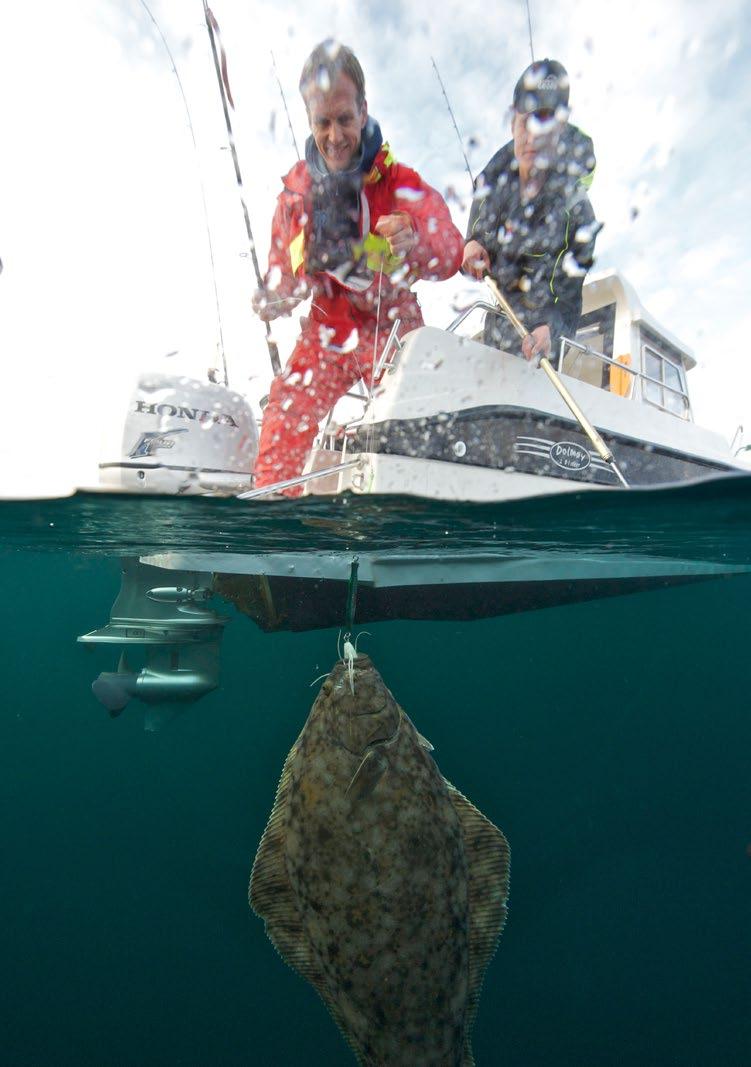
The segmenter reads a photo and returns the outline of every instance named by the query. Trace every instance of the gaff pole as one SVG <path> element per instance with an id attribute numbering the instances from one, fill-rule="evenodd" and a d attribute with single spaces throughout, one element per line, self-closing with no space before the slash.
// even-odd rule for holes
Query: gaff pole
<path id="1" fill-rule="evenodd" d="M 623 486 L 629 488 L 628 482 L 620 470 L 611 451 L 597 430 L 585 415 L 556 372 L 547 358 L 540 357 L 540 365 L 594 447 L 601 459 L 610 466 Z M 484 279 L 499 306 L 511 323 L 521 339 L 529 336 L 529 332 L 515 313 L 494 279 L 486 274 Z"/>
<path id="2" fill-rule="evenodd" d="M 232 101 L 227 74 L 226 57 L 222 48 L 221 64 L 219 58 L 216 41 L 219 31 L 218 24 L 208 5 L 207 0 L 203 0 L 204 12 L 212 50 L 228 136 L 250 249 L 251 256 L 258 286 L 263 289 L 263 283 L 256 252 L 256 248 L 246 203 L 244 189 L 228 107 L 228 98 Z M 271 337 L 270 324 L 265 322 L 266 339 L 274 376 L 281 374 L 281 363 L 277 346 Z"/>

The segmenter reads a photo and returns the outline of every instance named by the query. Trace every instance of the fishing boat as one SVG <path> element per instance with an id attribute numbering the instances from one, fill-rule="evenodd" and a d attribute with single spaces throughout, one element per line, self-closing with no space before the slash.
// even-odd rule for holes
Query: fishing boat
<path id="1" fill-rule="evenodd" d="M 308 472 L 343 463 L 342 471 L 309 481 L 305 492 L 410 493 L 447 500 L 496 501 L 585 489 L 659 486 L 740 470 L 728 443 L 719 435 L 694 423 L 686 375 L 696 362 L 692 352 L 644 309 L 632 287 L 614 270 L 593 277 L 584 287 L 582 315 L 575 338 L 562 338 L 557 356 L 557 380 L 598 432 L 617 464 L 604 460 L 584 427 L 542 369 L 512 354 L 493 350 L 459 329 L 476 312 L 502 314 L 497 305 L 481 299 L 466 307 L 446 330 L 424 327 L 400 339 L 395 328 L 381 359 L 379 384 L 366 398 L 362 416 L 339 425 L 332 421 L 309 459 Z"/>
<path id="2" fill-rule="evenodd" d="M 696 364 L 692 353 L 648 314 L 627 282 L 615 270 L 591 277 L 583 289 L 583 311 L 575 338 L 561 338 L 556 370 L 547 358 L 538 366 L 485 345 L 459 329 L 479 310 L 487 315 L 505 314 L 524 332 L 502 293 L 488 280 L 493 300 L 475 300 L 445 329 L 423 327 L 400 336 L 400 321 L 394 321 L 371 382 L 360 384 L 365 408 L 353 420 L 330 415 L 300 478 L 259 489 L 250 485 L 259 442 L 257 425 L 245 399 L 224 385 L 162 375 L 142 376 L 130 401 L 119 456 L 107 456 L 99 466 L 102 486 L 130 490 L 189 493 L 227 492 L 255 498 L 302 485 L 305 494 L 414 494 L 438 499 L 479 502 L 500 501 L 588 488 L 641 487 L 685 482 L 738 469 L 730 448 L 721 437 L 694 424 L 685 375 Z M 204 13 L 256 282 L 263 287 L 229 112 L 232 99 L 218 23 L 204 0 Z M 267 321 L 266 340 L 275 376 L 281 372 L 280 358 Z M 433 62 L 452 120 L 456 123 L 438 69 Z"/>
<path id="3" fill-rule="evenodd" d="M 303 500 L 269 503 L 268 512 L 281 507 L 287 524 L 297 509 L 299 522 L 328 532 L 326 543 L 254 536 L 252 514 L 269 492 L 246 489 L 258 439 L 257 425 L 244 400 L 225 387 L 144 376 L 132 398 L 123 438 L 124 457 L 104 470 L 124 488 L 245 497 L 249 511 L 248 536 L 222 550 L 170 549 L 123 560 L 122 583 L 109 623 L 79 640 L 124 646 L 117 671 L 102 674 L 93 685 L 97 698 L 115 715 L 135 696 L 153 708 L 197 699 L 218 685 L 219 649 L 225 618 L 208 602 L 222 597 L 264 630 L 306 630 L 397 619 L 472 620 L 733 575 L 749 568 L 712 550 L 687 559 L 641 517 L 630 522 L 645 500 L 640 490 L 685 486 L 687 492 L 707 479 L 744 470 L 723 438 L 693 422 L 686 373 L 696 364 L 692 352 L 646 313 L 629 284 L 614 271 L 596 276 L 586 285 L 578 335 L 561 343 L 557 373 L 585 419 L 578 421 L 543 370 L 514 355 L 493 350 L 460 330 L 474 312 L 497 313 L 496 304 L 476 300 L 445 330 L 425 326 L 400 338 L 395 322 L 372 392 L 363 391 L 361 415 L 349 420 L 329 419 L 311 451 L 305 473 L 286 484 L 303 484 Z M 378 537 L 383 515 L 410 515 L 412 526 L 398 546 Z M 570 530 L 548 530 L 544 508 L 566 493 Z M 466 521 L 466 501 L 488 528 L 481 540 L 463 537 L 455 522 Z M 617 461 L 618 472 L 601 457 L 586 430 L 590 419 Z M 314 511 L 326 499 L 354 503 L 347 517 Z M 439 508 L 444 537 L 435 537 L 435 513 L 421 526 L 420 510 Z M 598 498 L 618 505 L 616 509 L 591 508 Z M 140 648 L 143 667 L 131 666 Z"/>
<path id="4" fill-rule="evenodd" d="M 258 427 L 246 399 L 225 386 L 166 375 L 142 375 L 130 400 L 119 455 L 100 464 L 102 486 L 135 491 L 239 494 L 250 498 L 268 496 L 300 483 L 305 494 L 411 494 L 445 500 L 494 502 L 575 490 L 670 485 L 745 469 L 722 436 L 698 425 L 693 418 L 686 374 L 697 363 L 691 350 L 650 316 L 626 280 L 614 270 L 594 276 L 583 288 L 583 311 L 576 337 L 561 339 L 555 376 L 606 445 L 617 463 L 607 462 L 544 370 L 516 356 L 488 347 L 462 329 L 476 313 L 501 314 L 497 304 L 476 299 L 445 329 L 424 326 L 401 337 L 396 320 L 376 370 L 374 390 L 361 386 L 362 410 L 345 421 L 332 413 L 312 449 L 301 478 L 253 490 L 250 476 L 258 447 Z"/>
<path id="5" fill-rule="evenodd" d="M 583 310 L 575 337 L 561 339 L 559 350 L 539 365 L 482 344 L 476 315 L 513 314 L 499 291 L 470 302 L 446 328 L 424 327 L 403 334 L 394 321 L 372 380 L 330 413 L 300 476 L 261 489 L 251 484 L 258 447 L 258 427 L 246 399 L 225 385 L 157 375 L 143 375 L 129 401 L 119 453 L 105 457 L 100 467 L 101 487 L 136 492 L 236 496 L 248 503 L 247 538 L 217 552 L 186 544 L 123 560 L 122 585 L 108 624 L 80 638 L 84 642 L 121 644 L 126 650 L 116 671 L 99 676 L 94 693 L 114 715 L 134 696 L 149 704 L 196 699 L 217 685 L 220 641 L 225 618 L 207 603 L 218 594 L 266 630 L 301 630 L 391 619 L 475 619 L 722 576 L 747 567 L 714 551 L 690 559 L 642 528 L 624 537 L 597 513 L 597 539 L 547 534 L 544 512 L 524 513 L 535 502 L 570 500 L 575 516 L 593 516 L 593 500 L 635 501 L 639 490 L 691 485 L 744 470 L 724 438 L 694 423 L 686 377 L 696 361 L 691 351 L 648 313 L 625 278 L 612 271 L 590 277 L 583 288 Z M 259 500 L 302 487 L 303 501 L 281 502 L 280 519 L 294 509 L 311 530 L 327 528 L 330 542 L 287 542 L 281 521 L 271 542 L 259 543 L 252 512 Z M 397 547 L 377 541 L 380 513 L 418 512 L 422 502 L 445 508 L 445 537 L 437 538 L 418 522 Z M 226 65 L 216 20 L 203 3 L 236 179 L 242 196 L 242 180 L 229 116 Z M 488 519 L 486 535 L 474 543 L 456 535 L 469 507 Z M 327 513 L 325 500 L 355 503 L 353 523 Z M 256 282 L 263 285 L 244 199 L 244 217 Z M 280 360 L 266 324 L 267 342 L 275 374 L 280 372 Z M 615 521 L 628 527 L 629 511 L 620 509 Z M 146 663 L 134 670 L 134 650 Z"/>

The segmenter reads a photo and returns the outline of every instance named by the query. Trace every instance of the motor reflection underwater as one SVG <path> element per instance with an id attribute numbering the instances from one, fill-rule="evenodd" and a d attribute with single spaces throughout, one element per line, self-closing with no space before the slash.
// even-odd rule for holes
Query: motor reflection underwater
<path id="1" fill-rule="evenodd" d="M 113 718 L 119 716 L 134 697 L 146 705 L 145 728 L 150 731 L 158 729 L 172 718 L 180 708 L 197 700 L 219 685 L 219 647 L 227 619 L 206 606 L 212 592 L 206 575 L 185 573 L 178 575 L 145 565 L 135 558 L 122 559 L 121 589 L 112 608 L 110 622 L 103 627 L 79 637 L 78 641 L 86 645 L 115 645 L 123 647 L 116 672 L 101 672 L 92 684 L 92 692 Z M 137 657 L 146 659 L 144 666 L 134 670 L 131 664 Z M 174 578 L 179 576 L 181 584 L 175 584 Z"/>

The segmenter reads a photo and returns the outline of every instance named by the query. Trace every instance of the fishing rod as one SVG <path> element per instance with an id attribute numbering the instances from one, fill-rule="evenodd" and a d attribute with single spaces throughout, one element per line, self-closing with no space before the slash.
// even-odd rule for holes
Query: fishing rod
<path id="1" fill-rule="evenodd" d="M 270 51 L 274 73 L 282 100 L 290 132 L 297 156 L 299 162 L 301 158 L 300 153 L 288 109 L 285 95 L 277 69 L 273 50 Z"/>
<path id="2" fill-rule="evenodd" d="M 431 61 L 434 69 L 450 116 L 460 145 L 460 149 L 464 159 L 466 169 L 469 176 L 472 187 L 474 188 L 474 180 L 470 166 L 464 147 L 460 132 L 440 74 L 435 60 L 431 55 Z"/>
<path id="3" fill-rule="evenodd" d="M 222 325 L 220 305 L 214 255 L 205 189 L 201 172 L 199 152 L 186 95 L 174 58 L 167 41 L 158 23 L 145 0 L 139 0 L 154 26 L 166 51 L 176 78 L 186 113 L 188 125 L 198 163 L 198 175 L 201 192 L 211 266 L 219 335 L 219 346 L 223 369 L 224 385 L 228 386 L 228 375 Z"/>
<path id="4" fill-rule="evenodd" d="M 463 141 L 456 121 L 454 113 L 446 92 L 445 87 L 436 63 L 434 57 L 431 56 L 431 61 L 434 69 L 450 116 L 460 145 L 460 149 L 464 158 L 465 166 L 473 188 L 474 188 L 474 180 L 467 156 L 464 147 Z M 529 0 L 525 0 L 527 18 L 529 42 L 530 51 L 532 62 L 535 63 L 533 44 L 531 14 Z"/>
<path id="5" fill-rule="evenodd" d="M 220 36 L 218 24 L 208 5 L 207 0 L 203 0 L 203 7 L 213 55 L 228 136 L 249 244 L 252 261 L 259 290 L 264 287 L 256 252 L 256 248 L 245 198 L 245 194 L 228 106 L 228 98 L 234 109 L 234 105 L 227 75 L 226 53 L 221 47 L 222 58 L 220 62 L 215 39 Z M 274 375 L 278 376 L 281 372 L 281 363 L 277 346 L 271 337 L 270 324 L 265 322 L 266 340 Z"/>
<path id="6" fill-rule="evenodd" d="M 529 0 L 525 0 L 528 26 L 529 44 L 532 63 L 535 62 L 534 52 L 533 48 L 532 29 L 531 16 Z"/>

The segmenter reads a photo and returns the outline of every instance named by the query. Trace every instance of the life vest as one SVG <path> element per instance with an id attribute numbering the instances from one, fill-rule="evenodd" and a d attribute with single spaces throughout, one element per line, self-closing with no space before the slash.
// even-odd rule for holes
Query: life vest
<path id="1" fill-rule="evenodd" d="M 378 153 L 370 171 L 364 179 L 360 197 L 360 240 L 353 244 L 353 255 L 358 264 L 366 266 L 371 272 L 381 272 L 390 275 L 402 268 L 404 260 L 402 256 L 391 255 L 388 240 L 371 231 L 372 211 L 371 199 L 378 201 L 376 186 L 381 182 L 388 182 L 392 168 L 396 166 L 397 162 L 388 145 L 384 143 Z M 288 242 L 288 252 L 292 274 L 299 279 L 305 274 L 305 259 L 306 243 L 309 238 L 311 212 L 309 204 L 312 181 L 306 164 L 301 161 L 290 172 L 285 180 L 285 189 L 295 197 L 295 202 L 290 205 L 293 215 Z M 336 272 L 331 272 L 331 277 L 348 289 L 347 281 L 337 276 Z"/>

